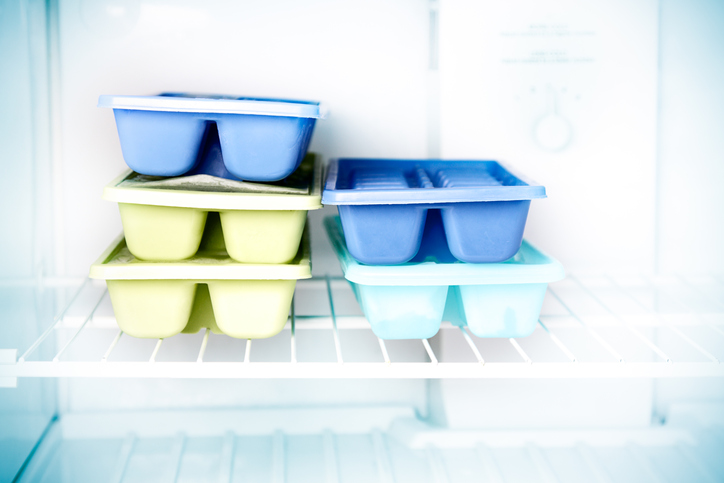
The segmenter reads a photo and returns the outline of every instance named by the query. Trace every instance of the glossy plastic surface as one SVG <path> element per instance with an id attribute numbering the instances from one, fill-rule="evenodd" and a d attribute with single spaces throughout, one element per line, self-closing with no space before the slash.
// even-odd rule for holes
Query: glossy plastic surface
<path id="1" fill-rule="evenodd" d="M 375 160 L 357 159 L 340 159 L 331 161 L 322 200 L 323 204 L 337 204 L 349 251 L 360 262 L 370 264 L 400 264 L 411 260 L 419 250 L 426 218 L 431 210 L 440 211 L 450 252 L 459 260 L 474 263 L 487 263 L 504 261 L 513 256 L 520 248 L 531 199 L 545 198 L 545 188 L 516 175 L 496 161 Z"/>
<path id="2" fill-rule="evenodd" d="M 549 257 L 525 241 L 516 255 L 505 262 L 492 264 L 471 264 L 458 262 L 448 249 L 439 212 L 431 211 L 427 219 L 422 247 L 412 262 L 397 266 L 376 266 L 362 265 L 352 257 L 347 247 L 339 218 L 325 218 L 326 229 L 340 261 L 346 279 L 351 283 L 357 299 L 375 334 L 382 339 L 423 339 L 435 336 L 443 319 L 458 325 L 467 325 L 473 334 L 479 337 L 524 337 L 533 332 L 540 312 L 547 284 L 564 278 L 563 267 L 555 260 Z"/>
<path id="3" fill-rule="evenodd" d="M 223 252 L 211 249 L 205 250 L 190 260 L 173 263 L 151 263 L 138 260 L 130 252 L 121 237 L 113 243 L 91 268 L 90 278 L 105 279 L 119 328 L 129 335 L 142 338 L 165 338 L 181 333 L 195 333 L 204 328 L 238 338 L 250 339 L 271 337 L 281 331 L 287 320 L 296 280 L 311 277 L 308 241 L 302 243 L 294 260 L 288 264 L 253 265 L 236 263 Z"/>
<path id="4" fill-rule="evenodd" d="M 203 187 L 145 187 L 144 183 L 128 184 L 139 177 L 134 173 L 125 173 L 105 187 L 103 198 L 118 203 L 128 247 L 132 254 L 140 259 L 152 261 L 176 261 L 192 257 L 198 250 L 203 236 L 216 240 L 215 245 L 226 249 L 233 260 L 249 263 L 286 263 L 296 255 L 305 225 L 307 210 L 320 208 L 320 163 L 311 155 L 286 182 L 299 194 L 268 192 L 201 191 Z M 269 189 L 285 189 L 285 186 L 273 186 Z"/>
<path id="5" fill-rule="evenodd" d="M 205 152 L 218 148 L 218 154 L 223 153 L 224 177 L 255 181 L 275 181 L 285 178 L 298 167 L 307 151 L 316 120 L 320 116 L 318 103 L 277 100 L 167 94 L 159 96 L 140 97 L 124 96 L 101 96 L 98 106 L 113 108 L 124 158 L 129 167 L 139 173 L 155 176 L 181 176 L 199 168 L 204 162 Z"/>

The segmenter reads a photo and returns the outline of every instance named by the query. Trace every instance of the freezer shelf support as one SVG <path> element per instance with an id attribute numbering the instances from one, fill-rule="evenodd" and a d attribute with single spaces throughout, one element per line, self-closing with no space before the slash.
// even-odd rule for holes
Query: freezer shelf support
<path id="1" fill-rule="evenodd" d="M 706 316 L 677 311 L 674 318 L 627 304 L 623 305 L 610 304 L 608 296 L 636 298 L 629 287 L 606 284 L 606 297 L 586 278 L 577 282 L 598 295 L 598 303 L 571 282 L 572 292 L 566 291 L 564 283 L 549 285 L 549 292 L 565 313 L 542 313 L 534 332 L 540 336 L 527 339 L 476 339 L 466 329 L 444 321 L 440 330 L 446 343 L 438 345 L 436 339 L 402 342 L 381 340 L 375 336 L 366 320 L 358 315 L 338 315 L 360 313 L 354 302 L 352 290 L 342 278 L 326 276 L 299 281 L 285 331 L 293 331 L 291 354 L 277 353 L 274 344 L 256 343 L 259 362 L 251 360 L 252 339 L 216 345 L 208 329 L 196 334 L 183 334 L 174 339 L 174 350 L 159 359 L 164 339 L 157 339 L 150 348 L 148 340 L 123 336 L 110 312 L 100 313 L 106 294 L 83 281 L 70 302 L 71 310 L 64 309 L 55 319 L 57 331 L 72 329 L 72 336 L 63 349 L 49 360 L 32 352 L 54 332 L 45 330 L 26 353 L 37 360 L 16 361 L 14 352 L 3 351 L 0 355 L 0 380 L 12 387 L 16 377 L 273 378 L 552 378 L 724 377 L 724 365 L 718 362 L 724 355 L 724 341 L 717 332 L 707 341 L 694 340 L 685 328 L 690 326 L 715 328 Z M 623 362 L 623 356 L 599 334 L 598 321 L 585 319 L 576 311 L 583 300 L 592 305 L 608 304 L 600 324 L 621 327 L 621 346 L 625 347 L 639 338 L 610 314 L 624 315 L 630 324 L 639 324 L 632 317 L 638 317 L 649 326 L 674 329 L 667 351 L 678 355 L 676 364 L 666 363 L 660 358 Z M 300 354 L 330 354 L 324 362 L 297 362 Z M 331 329 L 333 338 L 303 337 L 299 333 Z M 307 297 L 320 303 L 306 306 L 304 315 L 298 315 L 300 297 Z M 511 350 L 520 357 L 509 362 L 496 361 L 497 355 Z M 99 348 L 89 345 L 105 339 L 110 343 L 101 357 Z M 616 313 L 618 306 L 634 308 L 633 312 Z M 683 360 L 679 346 L 694 355 Z M 683 287 L 678 282 L 665 279 L 657 282 Z M 604 349 L 579 343 L 589 339 Z M 98 354 L 97 359 L 83 359 L 84 354 Z M 482 346 L 491 351 L 489 356 L 483 357 Z M 340 340 L 345 340 L 345 355 L 341 350 Z M 139 361 L 137 354 L 145 354 L 145 361 Z M 706 304 L 707 310 L 716 309 L 716 305 Z M 66 291 L 67 283 L 58 287 Z M 123 351 L 117 350 L 123 340 Z"/>

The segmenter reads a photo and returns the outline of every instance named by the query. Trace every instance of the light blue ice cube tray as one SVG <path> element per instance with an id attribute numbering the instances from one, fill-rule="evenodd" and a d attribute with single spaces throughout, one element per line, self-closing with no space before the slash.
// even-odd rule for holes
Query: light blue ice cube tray
<path id="1" fill-rule="evenodd" d="M 531 199 L 546 198 L 544 187 L 513 173 L 510 169 L 495 161 L 392 160 L 368 159 L 335 159 L 330 162 L 321 203 L 337 205 L 349 251 L 354 258 L 363 263 L 380 265 L 405 263 L 415 257 L 421 244 L 426 217 L 434 210 L 441 213 L 447 243 L 452 254 L 459 260 L 472 263 L 487 263 L 503 261 L 513 256 L 520 248 Z"/>
<path id="2" fill-rule="evenodd" d="M 489 264 L 470 264 L 457 261 L 448 250 L 439 212 L 431 211 L 428 216 L 422 245 L 418 253 L 411 262 L 396 266 L 373 266 L 360 264 L 350 255 L 339 217 L 325 218 L 325 227 L 342 267 L 345 277 L 350 283 L 357 299 L 375 334 L 382 339 L 428 339 L 437 333 L 443 319 L 461 327 L 467 325 L 472 333 L 479 337 L 526 337 L 534 331 L 539 316 L 548 283 L 562 279 L 565 275 L 562 265 L 524 240 L 516 255 L 505 262 Z"/>
<path id="3" fill-rule="evenodd" d="M 155 176 L 180 176 L 186 174 L 206 174 L 250 181 L 278 181 L 291 174 L 299 165 L 307 152 L 316 120 L 322 117 L 319 103 L 315 102 L 222 96 L 206 96 L 187 94 L 163 94 L 156 96 L 100 96 L 98 106 L 113 108 L 123 156 L 128 166 L 138 173 Z M 220 152 L 223 156 L 223 166 L 206 166 L 204 152 L 207 144 L 220 146 Z"/>

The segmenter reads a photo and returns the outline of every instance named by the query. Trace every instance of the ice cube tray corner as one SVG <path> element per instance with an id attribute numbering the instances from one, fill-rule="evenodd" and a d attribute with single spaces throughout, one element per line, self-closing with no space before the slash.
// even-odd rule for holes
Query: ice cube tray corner
<path id="1" fill-rule="evenodd" d="M 275 181 L 283 179 L 296 169 L 307 151 L 316 121 L 323 117 L 318 102 L 208 95 L 167 93 L 155 96 L 133 96 L 103 95 L 99 97 L 98 106 L 113 109 L 124 159 L 130 168 L 141 174 L 157 176 L 179 176 L 187 173 L 197 166 L 212 128 L 217 133 L 226 170 L 238 179 L 254 181 Z"/>
<path id="2" fill-rule="evenodd" d="M 297 178 L 302 187 L 300 194 L 252 192 L 204 191 L 190 188 L 164 187 L 125 186 L 123 182 L 137 178 L 136 172 L 127 171 L 106 186 L 103 193 L 103 199 L 118 203 L 128 248 L 136 258 L 151 261 L 178 261 L 192 257 L 199 249 L 203 240 L 208 240 L 215 246 L 226 251 L 233 260 L 248 263 L 284 263 L 290 261 L 297 253 L 306 220 L 307 211 L 321 208 L 321 163 L 318 156 L 310 153 L 292 176 Z"/>
<path id="3" fill-rule="evenodd" d="M 520 248 L 531 199 L 546 198 L 545 188 L 515 173 L 497 161 L 386 160 L 380 159 L 346 159 L 331 159 L 321 203 L 337 205 L 349 252 L 357 260 L 365 264 L 388 265 L 405 263 L 415 257 L 421 244 L 426 220 L 431 210 L 440 210 L 450 252 L 459 260 L 472 263 L 487 263 L 503 261 L 513 256 Z"/>
<path id="4" fill-rule="evenodd" d="M 116 239 L 91 267 L 89 277 L 106 281 L 116 320 L 120 329 L 126 334 L 140 338 L 166 338 L 181 333 L 195 333 L 204 328 L 236 338 L 255 339 L 272 337 L 282 330 L 287 321 L 296 281 L 312 277 L 308 237 L 306 233 L 294 260 L 286 264 L 240 264 L 219 251 L 200 252 L 191 259 L 172 263 L 146 262 L 138 259 L 130 253 L 122 236 Z"/>
<path id="5" fill-rule="evenodd" d="M 440 213 L 432 210 L 426 220 L 424 240 L 419 252 L 411 262 L 395 266 L 374 266 L 361 264 L 353 257 L 348 249 L 339 216 L 325 218 L 325 227 L 343 270 L 374 333 L 381 339 L 428 339 L 437 333 L 443 320 L 459 326 L 467 326 L 473 334 L 479 337 L 495 337 L 516 338 L 531 335 L 537 323 L 548 283 L 562 279 L 565 275 L 562 265 L 524 240 L 515 256 L 502 263 L 476 264 L 458 262 L 448 249 Z"/>

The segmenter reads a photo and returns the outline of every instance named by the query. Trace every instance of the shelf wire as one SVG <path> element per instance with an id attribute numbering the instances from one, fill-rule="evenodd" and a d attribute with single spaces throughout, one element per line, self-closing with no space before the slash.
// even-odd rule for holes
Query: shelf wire
<path id="1" fill-rule="evenodd" d="M 630 443 L 627 446 L 629 453 L 633 456 L 636 461 L 644 470 L 649 477 L 654 483 L 665 483 L 658 471 L 657 466 L 644 452 L 638 444 Z"/>
<path id="2" fill-rule="evenodd" d="M 327 275 L 325 278 L 326 285 L 329 304 L 330 308 L 333 327 L 333 333 L 336 353 L 337 361 L 341 365 L 343 362 L 339 333 L 333 298 L 332 290 L 331 288 L 330 277 Z"/>
<path id="3" fill-rule="evenodd" d="M 235 446 L 236 436 L 233 431 L 227 431 L 224 436 L 222 444 L 222 448 L 219 467 L 218 483 L 231 483 L 233 475 L 233 467 L 235 452 Z"/>
<path id="4" fill-rule="evenodd" d="M 324 457 L 326 474 L 326 483 L 338 483 L 340 482 L 338 457 L 336 443 L 334 434 L 328 429 L 323 432 Z"/>
<path id="5" fill-rule="evenodd" d="M 119 342 L 123 334 L 123 330 L 119 330 L 113 340 L 111 344 L 105 353 L 101 360 L 101 362 L 107 362 L 108 359 L 115 348 Z"/>
<path id="6" fill-rule="evenodd" d="M 196 362 L 198 363 L 202 363 L 203 362 L 203 358 L 207 347 L 210 331 L 210 329 L 206 328 L 204 330 L 204 334 L 199 352 Z"/>
<path id="7" fill-rule="evenodd" d="M 614 482 L 610 475 L 598 458 L 594 450 L 584 443 L 578 443 L 576 448 L 584 461 L 593 474 L 598 483 L 614 483 Z"/>
<path id="8" fill-rule="evenodd" d="M 667 290 L 666 293 L 674 298 L 684 307 L 690 311 L 692 316 L 701 323 L 724 337 L 724 330 L 716 325 L 708 322 L 704 320 L 691 304 L 681 297 L 681 295 L 677 292 L 672 292 Z M 664 289 L 657 287 L 655 283 L 645 276 L 641 276 L 646 282 L 648 286 L 656 292 L 659 290 L 664 291 Z"/>
<path id="9" fill-rule="evenodd" d="M 180 432 L 175 438 L 172 447 L 170 465 L 167 473 L 168 477 L 166 480 L 170 483 L 174 483 L 178 481 L 182 460 L 186 445 L 186 435 Z"/>
<path id="10" fill-rule="evenodd" d="M 523 349 L 517 341 L 513 338 L 508 339 L 510 343 L 521 357 L 526 364 L 532 364 L 533 362 L 532 360 Z"/>
<path id="11" fill-rule="evenodd" d="M 79 288 L 71 298 L 59 314 L 55 317 L 53 322 L 41 335 L 21 356 L 18 360 L 18 362 L 25 362 L 28 356 L 34 352 L 37 348 L 57 326 L 64 318 L 66 313 L 89 282 L 91 278 L 86 278 Z"/>
<path id="12" fill-rule="evenodd" d="M 625 359 L 619 354 L 617 350 L 612 347 L 599 333 L 585 322 L 583 320 L 579 315 L 572 310 L 554 290 L 553 291 L 550 285 L 548 287 L 548 291 L 569 313 L 572 317 L 592 335 L 601 346 L 605 349 L 620 363 L 625 363 Z"/>
<path id="13" fill-rule="evenodd" d="M 89 314 L 84 321 L 69 340 L 54 357 L 52 361 L 56 363 L 59 362 L 61 356 L 76 339 L 82 330 L 83 330 L 90 320 L 92 320 L 98 308 L 108 293 L 108 289 L 106 288 Z"/>
<path id="14" fill-rule="evenodd" d="M 290 333 L 291 355 L 291 363 L 297 363 L 296 331 L 295 308 L 295 297 L 293 295 L 290 310 Z"/>
<path id="15" fill-rule="evenodd" d="M 534 464 L 542 482 L 547 483 L 560 483 L 559 479 L 556 475 L 548 459 L 539 447 L 531 443 L 527 444 L 527 450 Z"/>
<path id="16" fill-rule="evenodd" d="M 247 338 L 245 346 L 244 363 L 246 364 L 250 363 L 250 359 L 251 349 L 252 340 Z"/>
<path id="17" fill-rule="evenodd" d="M 380 483 L 395 483 L 395 479 L 393 471 L 388 448 L 383 435 L 379 429 L 374 429 L 372 435 L 374 450 L 378 471 L 380 478 Z"/>
<path id="18" fill-rule="evenodd" d="M 571 362 L 576 363 L 578 362 L 577 358 L 574 355 L 560 340 L 556 335 L 552 333 L 542 321 L 538 319 L 539 324 L 548 335 L 557 347 L 568 357 Z"/>
<path id="19" fill-rule="evenodd" d="M 640 301 L 629 292 L 625 290 L 611 277 L 607 275 L 607 277 L 618 290 L 626 295 L 638 305 L 656 318 L 656 320 L 660 322 L 675 333 L 682 339 L 712 361 L 716 363 L 720 363 L 719 359 L 697 343 L 684 333 L 669 321 L 663 319 L 658 313 L 642 304 Z"/>
<path id="20" fill-rule="evenodd" d="M 492 483 L 505 483 L 505 479 L 496 460 L 492 450 L 487 446 L 483 444 L 478 444 L 476 447 L 476 454 L 482 465 L 488 480 Z"/>
<path id="21" fill-rule="evenodd" d="M 129 433 L 124 440 L 118 455 L 116 467 L 110 479 L 110 483 L 121 483 L 124 478 L 137 438 L 134 433 Z"/>
<path id="22" fill-rule="evenodd" d="M 597 296 L 587 287 L 574 276 L 570 275 L 569 278 L 574 281 L 592 298 L 603 308 L 626 328 L 631 332 L 653 351 L 666 362 L 669 363 L 673 362 L 669 356 L 659 347 L 637 329 L 631 325 L 620 315 L 611 309 Z"/>
<path id="23" fill-rule="evenodd" d="M 485 362 L 482 356 L 474 342 L 471 337 L 468 333 L 465 327 L 459 327 L 463 337 L 472 351 L 476 358 L 479 363 L 484 365 Z"/>
<path id="24" fill-rule="evenodd" d="M 286 458 L 285 437 L 281 430 L 276 430 L 273 435 L 272 472 L 271 483 L 286 483 Z"/>
<path id="25" fill-rule="evenodd" d="M 440 453 L 440 450 L 432 445 L 428 445 L 426 448 L 426 453 L 432 472 L 434 483 L 449 483 L 450 481 L 444 461 Z"/>

